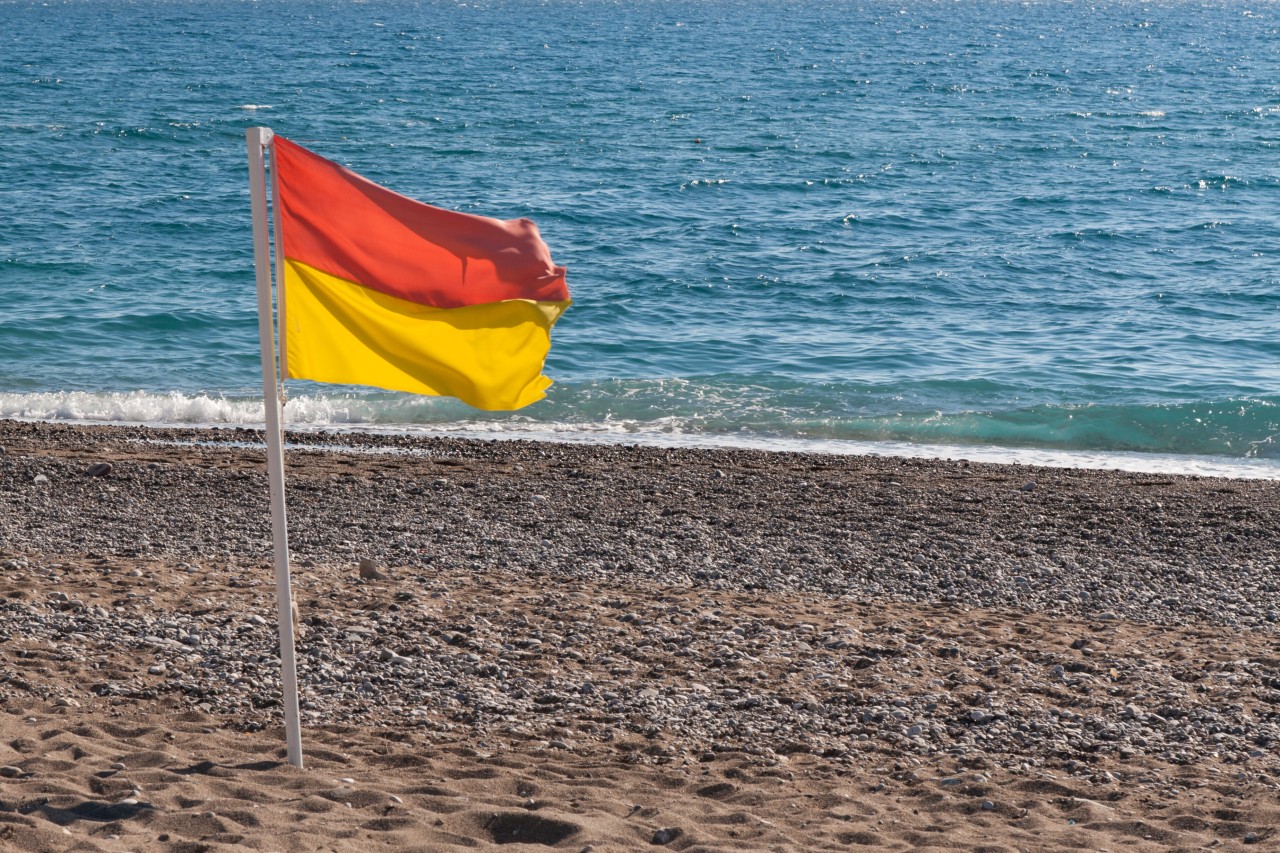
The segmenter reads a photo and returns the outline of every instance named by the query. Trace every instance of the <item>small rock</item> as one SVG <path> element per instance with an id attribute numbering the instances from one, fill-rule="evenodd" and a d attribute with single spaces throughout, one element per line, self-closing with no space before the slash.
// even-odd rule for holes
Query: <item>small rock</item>
<path id="1" fill-rule="evenodd" d="M 981 808 L 986 811 L 994 810 L 996 806 L 994 802 L 989 800 L 984 800 L 982 804 L 981 803 Z"/>
<path id="2" fill-rule="evenodd" d="M 1033 481 L 1026 483 L 1020 487 L 1020 491 L 1027 492 L 1032 492 L 1037 488 L 1037 484 Z"/>
<path id="3" fill-rule="evenodd" d="M 9 778 L 16 778 L 23 775 L 23 770 L 18 767 L 9 765 L 11 766 L 0 766 L 0 777 Z"/>
<path id="4" fill-rule="evenodd" d="M 122 771 L 126 769 L 126 765 L 121 762 L 115 762 L 110 765 L 110 769 L 116 771 Z"/>
<path id="5" fill-rule="evenodd" d="M 76 700 L 71 698 L 63 697 L 57 700 L 54 704 L 58 707 L 66 707 L 77 708 L 81 707 L 80 703 Z"/>
<path id="6" fill-rule="evenodd" d="M 378 564 L 374 560 L 367 558 L 361 558 L 359 564 L 359 576 L 364 579 L 380 580 L 388 577 L 379 568 Z"/>
<path id="7" fill-rule="evenodd" d="M 86 471 L 86 475 L 90 477 L 105 477 L 111 475 L 114 469 L 112 464 L 108 462 L 99 462 L 89 467 Z"/>
<path id="8" fill-rule="evenodd" d="M 32 483 L 38 485 L 43 484 L 47 484 L 49 481 L 47 476 L 43 474 L 36 474 L 32 479 Z"/>
<path id="9" fill-rule="evenodd" d="M 665 845 L 680 837 L 683 833 L 680 828 L 672 827 L 659 829 L 654 832 L 650 843 L 654 845 Z"/>

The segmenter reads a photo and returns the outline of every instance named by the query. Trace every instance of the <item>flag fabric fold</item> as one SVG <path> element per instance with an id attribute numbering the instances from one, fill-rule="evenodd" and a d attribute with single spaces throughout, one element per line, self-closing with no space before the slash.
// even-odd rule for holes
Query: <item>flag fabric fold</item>
<path id="1" fill-rule="evenodd" d="M 334 383 L 367 385 L 419 394 L 453 396 L 483 410 L 517 409 L 543 398 L 552 381 L 542 375 L 552 325 L 570 304 L 564 268 L 555 266 L 535 224 L 527 219 L 505 221 L 440 209 L 397 194 L 278 135 L 274 139 L 277 220 L 282 246 L 284 360 L 287 377 Z"/>

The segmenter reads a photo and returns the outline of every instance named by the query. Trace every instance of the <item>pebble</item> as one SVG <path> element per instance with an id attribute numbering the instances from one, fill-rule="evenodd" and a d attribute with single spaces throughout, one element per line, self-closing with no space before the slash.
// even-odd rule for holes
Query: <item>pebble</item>
<path id="1" fill-rule="evenodd" d="M 105 477 L 111 475 L 114 469 L 112 464 L 108 462 L 101 462 L 91 465 L 84 473 L 90 477 Z"/>
<path id="2" fill-rule="evenodd" d="M 655 830 L 651 839 L 651 844 L 656 845 L 665 845 L 679 838 L 683 833 L 682 829 L 675 827 L 668 827 Z"/>
<path id="3" fill-rule="evenodd" d="M 381 571 L 377 562 L 369 558 L 361 558 L 359 562 L 359 575 L 362 579 L 379 580 L 388 577 Z"/>
<path id="4" fill-rule="evenodd" d="M 0 777 L 9 778 L 17 778 L 24 775 L 24 771 L 18 767 L 10 765 L 6 766 L 0 766 Z"/>
<path id="5" fill-rule="evenodd" d="M 1280 724 L 1256 712 L 1280 701 L 1280 669 L 1265 655 L 1219 656 L 1211 641 L 1189 641 L 1181 657 L 1173 656 L 1172 635 L 1157 654 L 1115 644 L 1116 622 L 1273 631 L 1280 595 L 1269 574 L 1280 561 L 1280 545 L 1254 534 L 1270 523 L 1266 500 L 1243 493 L 1255 487 L 1186 477 L 1159 488 L 1159 525 L 1180 531 L 1175 554 L 1149 533 L 1151 490 L 1129 486 L 1137 474 L 1065 472 L 1043 487 L 1054 511 L 1017 493 L 1027 469 L 991 465 L 952 476 L 944 464 L 868 458 L 822 459 L 821 468 L 753 452 L 475 443 L 455 440 L 352 436 L 355 445 L 439 451 L 467 460 L 437 489 L 429 460 L 410 472 L 321 479 L 289 496 L 301 506 L 290 527 L 300 564 L 309 561 L 398 567 L 395 590 L 345 577 L 331 590 L 305 573 L 307 637 L 300 647 L 307 720 L 317 725 L 396 724 L 452 736 L 472 725 L 492 739 L 527 739 L 554 749 L 637 742 L 635 761 L 716 763 L 732 756 L 781 765 L 784 749 L 847 763 L 886 744 L 908 756 L 977 756 L 1022 773 L 1042 768 L 1091 780 L 1101 759 L 1140 757 L 1194 766 L 1213 759 L 1272 775 Z M 6 504 L 0 523 L 5 572 L 22 572 L 30 599 L 4 598 L 5 631 L 88 671 L 91 649 L 112 645 L 137 656 L 159 680 L 92 674 L 82 687 L 110 702 L 162 691 L 228 725 L 255 730 L 279 725 L 278 660 L 264 613 L 274 606 L 269 573 L 254 570 L 264 553 L 259 483 L 231 467 L 193 467 L 176 455 L 161 468 L 129 467 L 128 501 L 102 501 L 104 488 L 84 488 L 82 456 L 41 458 L 40 466 L 68 490 L 57 495 L 60 516 L 96 520 L 77 534 L 95 577 L 108 578 L 101 601 L 76 614 L 50 566 L 10 555 L 59 553 L 67 544 L 39 493 Z M 1045 637 L 983 634 L 967 607 L 1075 618 L 1100 630 Z M 182 605 L 166 604 L 156 587 L 169 576 L 109 558 L 136 554 L 199 562 L 210 571 L 180 577 L 192 594 Z M 958 625 L 897 630 L 874 619 L 880 601 L 943 608 Z M 761 614 L 737 601 L 776 594 L 819 602 L 850 601 L 847 612 Z M 531 485 L 571 524 L 572 536 L 533 536 L 527 485 Z M 232 607 L 194 606 L 229 575 L 237 578 Z M 0 475 L 19 493 L 26 469 L 0 456 Z M 749 680 L 794 671 L 793 691 Z M 5 666 L 48 666 L 48 658 L 9 658 Z M 747 478 L 746 501 L 725 500 Z M 476 593 L 477 577 L 501 592 Z M 1249 506 L 1242 521 L 1226 508 Z"/>

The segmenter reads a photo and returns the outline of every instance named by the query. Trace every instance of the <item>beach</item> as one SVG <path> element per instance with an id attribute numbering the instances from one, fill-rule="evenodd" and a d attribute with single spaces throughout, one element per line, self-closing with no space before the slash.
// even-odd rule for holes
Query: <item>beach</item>
<path id="1" fill-rule="evenodd" d="M 768 2 L 556 3 L 220 3 L 7 3 L 0 282 L 0 851 L 513 851 L 1280 850 L 1280 400 L 1275 251 L 1280 5 Z M 278 594 L 262 422 L 284 417 L 292 594 Z"/>
<path id="2" fill-rule="evenodd" d="M 441 850 L 486 848 L 590 850 L 1051 849 L 1258 849 L 1276 843 L 1280 690 L 1275 483 L 928 460 L 314 433 L 290 435 L 287 472 L 306 770 L 285 763 L 264 454 L 256 431 L 63 425 L 0 421 L 0 635 L 0 845 L 23 850 Z"/>

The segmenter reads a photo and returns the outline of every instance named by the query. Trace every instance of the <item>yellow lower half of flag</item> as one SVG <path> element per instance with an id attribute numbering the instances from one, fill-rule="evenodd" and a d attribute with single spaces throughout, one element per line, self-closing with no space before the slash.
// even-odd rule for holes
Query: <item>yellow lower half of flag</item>
<path id="1" fill-rule="evenodd" d="M 550 346 L 550 327 L 570 303 L 514 300 L 457 308 L 439 309 L 392 297 L 286 258 L 284 265 L 284 313 L 287 377 L 332 383 L 365 385 L 425 395 L 452 396 L 483 410 L 515 410 L 543 398 L 552 381 L 540 373 Z"/>

